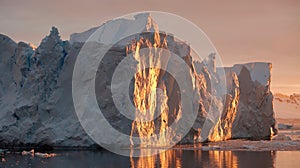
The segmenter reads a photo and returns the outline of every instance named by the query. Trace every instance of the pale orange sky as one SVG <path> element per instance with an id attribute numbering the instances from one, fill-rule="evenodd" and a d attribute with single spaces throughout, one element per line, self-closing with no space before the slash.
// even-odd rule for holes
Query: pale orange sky
<path id="1" fill-rule="evenodd" d="M 62 2 L 58 0 L 45 1 L 35 0 L 0 0 L 0 33 L 7 35 L 18 41 L 31 42 L 38 45 L 43 37 L 47 35 L 52 25 L 58 27 L 63 39 L 69 39 L 70 34 L 76 32 L 81 32 L 93 27 L 101 25 L 105 21 L 129 13 L 147 10 L 154 10 L 174 13 L 188 19 L 196 24 L 207 34 L 218 50 L 226 67 L 236 63 L 242 63 L 254 61 L 264 61 L 273 63 L 272 80 L 272 90 L 275 92 L 282 92 L 289 93 L 296 92 L 300 93 L 300 50 L 300 0 L 228 0 L 224 1 L 216 0 L 194 1 L 182 0 L 178 1 L 170 0 L 162 1 L 154 0 L 148 1 L 118 0 L 85 0 L 83 1 L 75 0 L 68 2 Z"/>

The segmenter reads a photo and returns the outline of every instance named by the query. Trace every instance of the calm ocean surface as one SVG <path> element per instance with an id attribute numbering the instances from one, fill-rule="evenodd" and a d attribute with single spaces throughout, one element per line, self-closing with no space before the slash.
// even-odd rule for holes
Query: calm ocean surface
<path id="1" fill-rule="evenodd" d="M 34 167 L 38 168 L 47 167 L 54 167 L 52 168 L 60 167 L 65 168 L 70 167 L 89 168 L 87 167 L 119 168 L 125 167 L 138 168 L 142 167 L 151 168 L 161 167 L 165 168 L 170 167 L 178 167 L 176 168 L 184 167 L 191 168 L 202 167 L 211 168 L 215 167 L 220 168 L 225 167 L 232 168 L 236 167 L 255 168 L 263 167 L 261 168 L 284 167 L 299 167 L 300 163 L 300 151 L 264 151 L 260 152 L 256 151 L 255 152 L 245 151 L 212 151 L 190 150 L 178 150 L 172 149 L 151 157 L 132 158 L 118 155 L 107 151 L 56 151 L 57 155 L 56 157 L 48 158 L 44 158 L 28 156 L 14 155 L 9 155 L 5 156 L 5 162 L 0 162 L 0 167 Z"/>

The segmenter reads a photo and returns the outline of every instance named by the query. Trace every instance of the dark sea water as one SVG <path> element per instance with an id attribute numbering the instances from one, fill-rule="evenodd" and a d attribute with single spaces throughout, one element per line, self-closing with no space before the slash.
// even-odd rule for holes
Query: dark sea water
<path id="1" fill-rule="evenodd" d="M 34 167 L 38 168 L 47 167 L 78 168 L 94 167 L 113 168 L 120 168 L 125 167 L 138 168 L 142 167 L 149 168 L 163 167 L 164 168 L 170 167 L 179 168 L 183 167 L 192 168 L 200 167 L 211 168 L 217 167 L 218 168 L 226 167 L 231 168 L 237 167 L 254 168 L 263 167 L 261 168 L 284 167 L 299 167 L 300 163 L 300 151 L 257 151 L 253 152 L 247 151 L 212 151 L 190 150 L 177 150 L 173 149 L 164 152 L 157 155 L 148 157 L 132 158 L 118 155 L 107 151 L 55 151 L 58 156 L 50 158 L 32 157 L 34 156 L 10 155 L 4 156 L 6 162 L 0 162 L 0 167 Z"/>

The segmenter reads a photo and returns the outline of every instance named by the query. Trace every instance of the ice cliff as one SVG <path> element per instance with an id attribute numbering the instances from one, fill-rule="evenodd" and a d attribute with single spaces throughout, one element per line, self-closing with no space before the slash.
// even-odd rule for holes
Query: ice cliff
<path id="1" fill-rule="evenodd" d="M 75 147 L 80 146 L 87 147 L 95 144 L 88 136 L 80 125 L 75 112 L 72 97 L 72 74 L 76 58 L 84 42 L 97 28 L 92 29 L 85 32 L 71 35 L 70 42 L 61 40 L 57 28 L 52 27 L 50 34 L 44 38 L 35 50 L 29 45 L 23 42 L 17 43 L 5 35 L 0 35 L 0 145 L 42 145 Z M 188 65 L 191 71 L 187 78 L 192 80 L 194 89 L 189 96 L 191 100 L 199 109 L 197 117 L 192 129 L 180 142 L 189 143 L 207 141 L 217 141 L 235 138 L 258 139 L 269 139 L 273 132 L 276 132 L 273 108 L 273 96 L 270 90 L 272 63 L 256 63 L 240 64 L 224 68 L 225 72 L 223 76 L 218 74 L 219 68 L 215 66 L 213 53 L 206 60 L 198 61 L 193 60 L 187 45 L 177 41 L 171 36 L 160 34 L 159 38 L 150 38 L 156 34 L 149 33 L 141 36 L 149 38 L 149 42 L 139 41 L 146 47 L 156 45 L 174 52 L 181 56 Z M 171 77 L 162 71 L 148 70 L 147 75 L 138 74 L 132 84 L 132 99 L 136 106 L 147 109 L 147 105 L 143 104 L 145 97 L 137 97 L 143 90 L 135 90 L 150 78 L 158 83 L 151 86 L 147 85 L 146 94 L 154 87 L 159 87 L 167 93 L 163 108 L 174 113 L 164 113 L 156 122 L 150 123 L 154 126 L 144 125 L 140 121 L 133 122 L 121 116 L 113 104 L 110 92 L 107 87 L 113 72 L 120 60 L 131 52 L 136 51 L 138 42 L 125 46 L 126 42 L 118 44 L 109 50 L 103 62 L 104 67 L 98 69 L 97 79 L 96 77 L 99 107 L 106 111 L 106 116 L 113 126 L 129 135 L 146 136 L 167 127 L 167 121 L 171 123 L 175 120 L 173 115 L 181 113 L 178 103 L 181 97 L 177 95 L 178 87 Z M 126 24 L 145 23 L 143 27 L 138 27 L 142 32 L 151 29 L 157 29 L 156 25 L 147 17 L 138 16 L 133 20 L 120 20 L 114 28 L 107 28 L 106 31 L 117 32 L 122 29 L 126 30 Z M 225 95 L 216 95 L 213 85 L 218 85 L 224 80 L 227 86 Z M 210 109 L 223 111 L 219 120 L 214 120 L 208 113 Z M 201 130 L 207 117 L 210 123 L 206 132 Z M 164 45 L 163 40 L 168 41 L 168 45 Z M 154 132 L 142 132 L 147 129 Z"/>
<path id="2" fill-rule="evenodd" d="M 4 35 L 0 35 L 0 74 L 0 106 L 1 110 L 0 117 L 0 139 L 1 145 L 39 145 L 62 146 L 89 146 L 93 143 L 84 132 L 79 123 L 72 104 L 71 89 L 72 68 L 73 60 L 72 53 L 77 53 L 79 48 L 75 45 L 71 46 L 68 41 L 62 41 L 59 36 L 57 29 L 53 27 L 49 35 L 43 39 L 38 48 L 34 50 L 27 44 L 22 42 L 16 43 L 8 37 Z"/>

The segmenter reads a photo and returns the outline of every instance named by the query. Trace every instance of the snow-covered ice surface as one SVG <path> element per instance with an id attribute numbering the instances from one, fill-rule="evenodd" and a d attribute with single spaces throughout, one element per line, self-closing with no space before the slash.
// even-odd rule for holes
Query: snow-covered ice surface
<path id="1" fill-rule="evenodd" d="M 300 96 L 299 94 L 287 95 L 276 93 L 278 94 L 274 94 L 274 110 L 276 118 L 285 119 L 300 119 Z"/>
<path id="2" fill-rule="evenodd" d="M 287 95 L 278 93 L 274 94 L 274 110 L 277 122 L 280 126 L 278 127 L 282 129 L 279 129 L 279 136 L 278 134 L 279 139 L 284 140 L 289 140 L 289 139 L 293 141 L 299 142 L 300 138 L 300 95 L 298 94 Z"/>
<path id="3" fill-rule="evenodd" d="M 83 43 L 87 41 L 87 40 L 91 41 L 95 41 L 100 43 L 109 44 L 115 44 L 114 41 L 119 41 L 118 39 L 121 37 L 126 37 L 132 33 L 129 32 L 140 32 L 151 31 L 153 32 L 158 29 L 158 28 L 154 20 L 150 17 L 149 18 L 149 14 L 145 13 L 146 14 L 139 14 L 134 16 L 134 18 L 130 19 L 118 18 L 114 20 L 111 20 L 98 27 L 92 28 L 84 32 L 71 34 L 70 38 L 70 42 L 71 44 L 76 43 Z M 95 37 L 99 37 L 98 39 L 89 39 L 92 34 L 97 32 L 97 35 L 92 35 Z M 113 21 L 113 24 L 108 23 Z M 131 28 L 130 30 L 127 28 Z"/>

